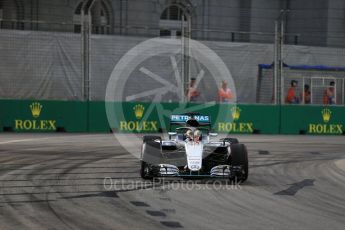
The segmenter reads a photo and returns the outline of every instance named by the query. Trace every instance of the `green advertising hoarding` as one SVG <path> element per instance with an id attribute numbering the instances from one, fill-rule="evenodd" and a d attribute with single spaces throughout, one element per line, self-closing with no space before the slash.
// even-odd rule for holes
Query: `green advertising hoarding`
<path id="1" fill-rule="evenodd" d="M 29 132 L 54 132 L 58 131 L 75 132 L 104 132 L 155 133 L 169 130 L 169 122 L 170 116 L 184 113 L 188 111 L 210 116 L 213 131 L 221 133 L 234 133 L 239 134 L 243 133 L 278 134 L 301 134 L 324 135 L 339 135 L 344 134 L 345 120 L 345 107 L 335 106 L 324 107 L 320 106 L 286 105 L 282 106 L 268 105 L 235 105 L 223 104 L 167 103 L 121 102 L 106 102 L 98 101 L 94 102 L 66 101 L 22 100 L 0 100 L 0 131 Z M 107 113 L 107 107 L 114 113 Z"/>
<path id="2" fill-rule="evenodd" d="M 88 105 L 88 112 L 87 116 L 88 125 L 86 129 L 90 132 L 102 132 L 100 133 L 107 132 L 111 132 L 111 131 L 106 114 L 105 106 L 105 102 L 101 101 L 97 101 L 95 102 L 89 102 Z"/>
<path id="3" fill-rule="evenodd" d="M 86 103 L 82 102 L 62 101 L 42 101 L 20 100 L 0 100 L 0 117 L 2 128 L 1 130 L 19 132 L 54 132 L 58 131 L 75 132 L 86 132 L 87 116 Z"/>
<path id="4" fill-rule="evenodd" d="M 310 105 L 306 106 L 290 106 L 286 105 L 281 107 L 281 134 L 301 134 L 336 135 L 340 135 L 344 134 L 345 129 L 345 107 L 333 106 L 314 106 Z"/>
<path id="5" fill-rule="evenodd" d="M 215 130 L 220 133 L 250 133 L 273 134 L 277 134 L 279 131 L 279 111 L 276 106 L 264 105 L 238 105 L 235 107 L 233 107 L 227 110 L 226 115 L 224 121 L 219 121 L 215 124 L 216 128 Z M 227 106 L 222 104 L 218 106 Z"/>
<path id="6" fill-rule="evenodd" d="M 111 110 L 115 111 L 112 116 L 114 117 L 114 121 L 110 122 L 112 129 L 118 132 L 158 132 L 170 129 L 169 124 L 170 116 L 173 115 L 192 112 L 210 116 L 213 130 L 214 131 L 222 133 L 253 133 L 276 134 L 279 130 L 279 119 L 277 107 L 273 106 L 243 105 L 215 104 L 202 104 L 162 103 L 151 103 L 128 102 L 124 103 L 118 103 L 114 104 Z"/>

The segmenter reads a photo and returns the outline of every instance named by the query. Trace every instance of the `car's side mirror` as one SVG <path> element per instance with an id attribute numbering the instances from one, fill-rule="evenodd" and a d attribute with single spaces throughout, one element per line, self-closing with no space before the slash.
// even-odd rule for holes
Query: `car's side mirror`
<path id="1" fill-rule="evenodd" d="M 217 137 L 218 135 L 218 133 L 210 133 L 208 134 L 212 137 Z"/>

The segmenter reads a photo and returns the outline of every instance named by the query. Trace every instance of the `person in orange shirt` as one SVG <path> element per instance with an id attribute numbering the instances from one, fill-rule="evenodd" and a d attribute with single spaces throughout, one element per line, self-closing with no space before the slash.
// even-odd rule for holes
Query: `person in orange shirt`
<path id="1" fill-rule="evenodd" d="M 310 86 L 307 84 L 305 84 L 304 87 L 304 104 L 310 104 L 311 102 L 311 97 Z"/>
<path id="2" fill-rule="evenodd" d="M 286 103 L 291 104 L 299 104 L 300 102 L 300 93 L 298 91 L 298 81 L 294 80 L 291 81 L 291 86 L 288 91 L 288 93 L 286 99 Z"/>
<path id="3" fill-rule="evenodd" d="M 190 86 L 187 92 L 187 98 L 188 102 L 193 102 L 197 101 L 197 99 L 200 94 L 197 89 L 196 86 L 196 80 L 195 78 L 191 78 L 190 85 Z"/>
<path id="4" fill-rule="evenodd" d="M 330 81 L 330 86 L 326 89 L 325 89 L 323 97 L 323 103 L 326 105 L 330 105 L 335 104 L 335 83 L 333 80 L 331 83 Z"/>
<path id="5" fill-rule="evenodd" d="M 226 103 L 230 101 L 233 97 L 231 90 L 227 87 L 227 82 L 224 80 L 223 79 L 221 87 L 218 92 L 218 98 L 219 102 L 221 102 Z"/>

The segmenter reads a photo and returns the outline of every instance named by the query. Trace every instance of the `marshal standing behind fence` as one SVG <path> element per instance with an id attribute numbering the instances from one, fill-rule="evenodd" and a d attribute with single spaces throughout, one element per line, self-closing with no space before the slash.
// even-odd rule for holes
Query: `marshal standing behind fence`
<path id="1" fill-rule="evenodd" d="M 233 97 L 233 95 L 230 89 L 227 85 L 227 81 L 223 80 L 221 84 L 221 86 L 219 90 L 218 91 L 218 98 L 219 102 L 224 103 L 229 103 L 230 101 Z"/>
<path id="2" fill-rule="evenodd" d="M 291 83 L 291 85 L 288 91 L 286 99 L 286 103 L 289 104 L 298 104 L 300 103 L 300 99 L 301 97 L 300 93 L 298 89 L 298 81 L 294 80 L 292 80 Z"/>

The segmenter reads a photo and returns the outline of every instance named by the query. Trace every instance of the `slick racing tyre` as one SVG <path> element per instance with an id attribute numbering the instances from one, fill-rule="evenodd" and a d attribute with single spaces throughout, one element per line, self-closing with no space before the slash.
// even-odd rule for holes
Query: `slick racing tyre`
<path id="1" fill-rule="evenodd" d="M 150 141 L 160 140 L 161 142 L 161 137 L 159 136 L 149 135 L 145 135 L 147 136 L 143 136 L 143 143 Z"/>
<path id="2" fill-rule="evenodd" d="M 247 180 L 249 171 L 248 166 L 248 153 L 245 145 L 243 144 L 234 144 L 232 145 L 231 146 L 231 152 L 230 163 L 232 167 L 237 168 L 235 167 L 240 166 L 242 167 L 242 171 L 240 172 L 235 172 L 235 175 L 239 181 L 243 182 Z"/>
<path id="3" fill-rule="evenodd" d="M 237 138 L 223 138 L 221 139 L 220 140 L 220 141 L 225 142 L 229 142 L 231 144 L 238 144 L 239 142 Z"/>
<path id="4" fill-rule="evenodd" d="M 143 161 L 140 161 L 141 168 L 140 169 L 140 174 L 141 178 L 146 179 L 146 180 L 154 178 L 152 176 L 152 174 L 150 170 L 150 165 Z"/>
<path id="5" fill-rule="evenodd" d="M 142 149 L 141 156 L 141 161 L 140 176 L 144 179 L 151 179 L 155 176 L 157 175 L 154 165 L 158 165 L 158 164 L 162 163 L 162 156 L 161 137 L 157 136 L 144 136 L 143 139 Z"/>

